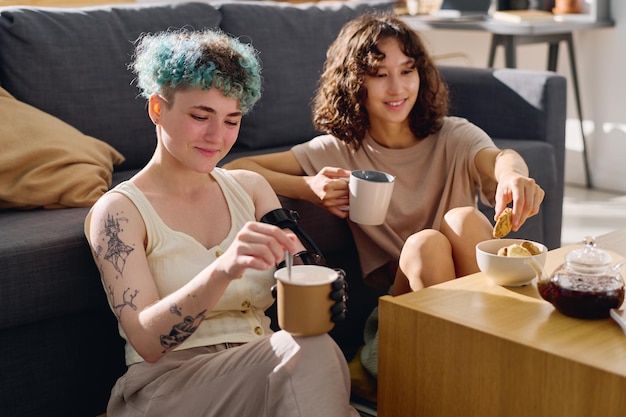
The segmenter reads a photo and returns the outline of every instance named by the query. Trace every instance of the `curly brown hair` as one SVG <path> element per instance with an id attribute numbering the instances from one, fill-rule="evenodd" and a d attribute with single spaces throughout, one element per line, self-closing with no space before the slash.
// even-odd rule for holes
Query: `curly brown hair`
<path id="1" fill-rule="evenodd" d="M 366 109 L 364 105 L 367 93 L 364 83 L 366 75 L 375 75 L 378 67 L 385 57 L 376 46 L 384 39 L 393 38 L 398 40 L 405 55 L 415 59 L 415 66 L 420 78 L 420 86 L 417 101 L 409 116 L 410 129 L 416 138 L 424 138 L 440 129 L 448 110 L 448 90 L 418 34 L 400 19 L 386 12 L 374 12 L 362 15 L 346 23 L 327 51 L 325 64 L 313 102 L 313 121 L 315 128 L 322 132 L 333 135 L 351 146 L 355 149 L 359 149 L 370 123 Z"/>

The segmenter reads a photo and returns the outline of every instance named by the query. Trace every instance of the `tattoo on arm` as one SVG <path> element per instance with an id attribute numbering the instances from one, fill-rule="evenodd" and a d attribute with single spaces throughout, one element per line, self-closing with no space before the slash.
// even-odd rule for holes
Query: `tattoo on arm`
<path id="1" fill-rule="evenodd" d="M 100 233 L 102 242 L 98 244 L 95 250 L 95 254 L 100 259 L 103 255 L 104 260 L 110 262 L 118 273 L 123 277 L 123 272 L 125 264 L 127 258 L 134 248 L 126 244 L 120 238 L 118 234 L 124 230 L 121 226 L 121 222 L 128 222 L 128 219 L 118 214 L 114 215 L 108 214 L 107 218 L 104 222 L 103 229 Z M 104 253 L 103 245 L 107 247 L 106 253 Z"/>
<path id="2" fill-rule="evenodd" d="M 124 231 L 121 222 L 128 222 L 128 218 L 124 217 L 121 212 L 114 215 L 109 213 L 103 223 L 103 226 L 99 233 L 99 237 L 94 249 L 94 254 L 102 277 L 104 277 L 103 268 L 105 262 L 109 262 L 118 274 L 115 275 L 115 279 L 123 278 L 123 274 L 126 260 L 134 248 L 122 241 L 118 234 Z M 117 316 L 120 317 L 124 307 L 129 306 L 134 310 L 138 310 L 133 300 L 137 297 L 139 290 L 134 290 L 134 292 L 129 294 L 130 288 L 126 288 L 122 295 L 122 302 L 116 303 L 115 299 L 115 290 L 113 284 L 109 284 L 107 289 L 112 307 Z"/>
<path id="3" fill-rule="evenodd" d="M 182 322 L 178 323 L 172 327 L 169 334 L 160 336 L 160 342 L 162 347 L 164 348 L 163 353 L 183 343 L 198 327 L 201 322 L 205 317 L 206 310 L 203 310 L 194 317 L 190 316 L 185 316 Z"/>
<path id="4" fill-rule="evenodd" d="M 172 303 L 170 306 L 170 312 L 173 314 L 180 316 L 182 316 L 182 309 L 175 304 L 177 303 Z"/>
<path id="5" fill-rule="evenodd" d="M 137 311 L 137 307 L 133 301 L 138 294 L 140 290 L 134 290 L 134 293 L 130 294 L 127 300 L 127 294 L 130 290 L 130 288 L 125 289 L 122 296 L 122 302 L 118 304 L 115 304 L 115 299 L 113 286 L 109 284 L 108 288 L 109 296 L 111 300 L 111 304 L 114 310 L 116 310 L 118 317 L 121 316 L 122 310 L 125 306 L 130 306 L 133 310 Z"/>
<path id="6" fill-rule="evenodd" d="M 120 239 L 119 235 L 123 230 L 121 223 L 128 222 L 128 218 L 122 216 L 123 213 L 117 213 L 114 215 L 108 214 L 100 234 L 100 241 L 96 246 L 94 251 L 96 258 L 109 262 L 119 274 L 116 278 L 123 278 L 124 269 L 126 260 L 134 248 L 128 245 Z M 206 310 L 203 310 L 194 317 L 188 315 L 183 318 L 183 321 L 174 325 L 168 334 L 160 335 L 160 345 L 164 348 L 163 353 L 174 348 L 182 343 L 195 332 L 200 324 L 205 318 Z M 140 291 L 136 289 L 129 295 L 130 288 L 126 288 L 123 293 L 121 303 L 116 304 L 114 298 L 114 290 L 113 285 L 109 285 L 108 290 L 113 308 L 120 317 L 122 311 L 127 305 L 134 310 L 138 310 L 133 301 Z M 170 312 L 175 315 L 182 316 L 182 309 L 174 303 L 170 305 Z"/>

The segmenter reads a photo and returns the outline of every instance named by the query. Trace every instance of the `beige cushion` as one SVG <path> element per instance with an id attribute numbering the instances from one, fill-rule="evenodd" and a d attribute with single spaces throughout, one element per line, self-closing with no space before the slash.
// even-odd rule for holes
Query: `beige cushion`
<path id="1" fill-rule="evenodd" d="M 105 142 L 83 134 L 76 129 L 55 117 L 17 100 L 5 90 L 0 87 L 0 170 L 0 208 L 36 208 L 89 207 L 111 186 L 113 166 L 123 162 L 125 157 Z"/>

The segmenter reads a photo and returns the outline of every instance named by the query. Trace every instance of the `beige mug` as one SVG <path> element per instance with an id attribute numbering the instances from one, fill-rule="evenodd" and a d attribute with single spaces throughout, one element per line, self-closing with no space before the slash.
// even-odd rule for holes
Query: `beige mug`
<path id="1" fill-rule="evenodd" d="M 331 309 L 335 302 L 330 297 L 332 290 L 332 283 L 342 275 L 343 271 L 317 265 L 293 265 L 290 278 L 288 268 L 281 268 L 274 273 L 277 280 L 277 311 L 279 327 L 295 336 L 310 336 L 328 333 L 334 326 Z"/>

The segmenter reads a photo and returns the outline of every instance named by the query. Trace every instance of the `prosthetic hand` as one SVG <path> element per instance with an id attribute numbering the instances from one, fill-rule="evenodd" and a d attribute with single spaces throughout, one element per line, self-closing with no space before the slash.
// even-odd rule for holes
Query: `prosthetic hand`
<path id="1" fill-rule="evenodd" d="M 329 297 L 336 302 L 331 308 L 331 312 L 332 314 L 331 319 L 335 324 L 345 319 L 347 311 L 347 307 L 348 293 L 347 295 L 348 284 L 345 278 L 345 272 L 340 269 L 336 269 L 339 273 L 339 278 L 332 283 L 332 290 Z"/>
<path id="2" fill-rule="evenodd" d="M 312 249 L 306 250 L 293 255 L 293 265 L 314 265 L 327 266 L 324 258 L 316 244 L 312 240 L 296 223 L 299 218 L 297 211 L 282 209 L 277 209 L 268 213 L 261 218 L 261 222 L 272 224 L 284 229 L 287 228 L 294 232 L 304 246 Z M 331 308 L 332 315 L 331 320 L 336 323 L 345 319 L 347 312 L 347 303 L 348 297 L 347 293 L 348 285 L 345 278 L 346 274 L 343 270 L 336 268 L 332 268 L 339 272 L 339 277 L 332 284 L 332 289 L 329 296 L 335 303 Z M 276 298 L 276 284 L 271 289 L 273 298 Z M 277 270 L 286 266 L 286 262 L 284 261 L 277 265 Z"/>

